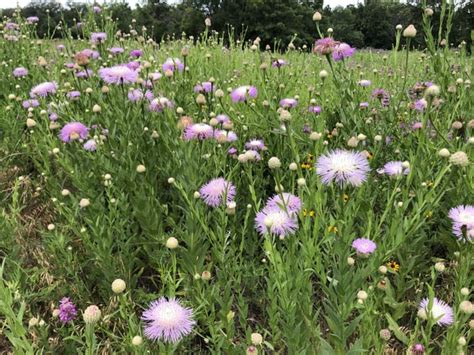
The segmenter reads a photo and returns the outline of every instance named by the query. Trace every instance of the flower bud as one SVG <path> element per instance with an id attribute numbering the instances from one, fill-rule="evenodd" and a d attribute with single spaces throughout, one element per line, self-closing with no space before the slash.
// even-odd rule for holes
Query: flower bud
<path id="1" fill-rule="evenodd" d="M 279 159 L 276 157 L 271 157 L 268 161 L 268 167 L 271 169 L 277 169 L 281 167 L 281 163 Z"/>
<path id="2" fill-rule="evenodd" d="M 319 13 L 318 11 L 314 13 L 312 19 L 314 20 L 312 21 L 318 22 L 322 20 L 322 16 L 320 12 Z"/>
<path id="3" fill-rule="evenodd" d="M 126 288 L 126 284 L 124 280 L 120 279 L 117 279 L 112 282 L 111 287 L 112 291 L 116 294 L 119 294 L 123 292 Z"/>
<path id="4" fill-rule="evenodd" d="M 179 244 L 178 240 L 174 237 L 171 237 L 167 239 L 166 243 L 166 247 L 169 249 L 173 249 L 177 248 Z"/>
<path id="5" fill-rule="evenodd" d="M 142 337 L 137 335 L 132 338 L 132 345 L 137 346 L 143 345 L 142 344 L 143 342 L 143 338 Z"/>
<path id="6" fill-rule="evenodd" d="M 416 36 L 417 32 L 416 27 L 415 29 L 414 25 L 410 24 L 403 32 L 403 37 L 408 38 L 414 38 Z"/>
<path id="7" fill-rule="evenodd" d="M 84 310 L 83 315 L 83 319 L 86 324 L 91 324 L 95 323 L 99 321 L 101 317 L 101 312 L 99 308 L 95 305 L 91 305 Z"/>

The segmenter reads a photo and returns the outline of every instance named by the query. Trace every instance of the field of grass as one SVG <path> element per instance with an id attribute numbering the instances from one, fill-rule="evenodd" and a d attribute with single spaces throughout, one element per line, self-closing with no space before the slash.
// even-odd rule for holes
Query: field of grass
<path id="1" fill-rule="evenodd" d="M 410 39 L 397 30 L 397 50 L 381 53 L 370 51 L 342 52 L 343 61 L 329 53 L 344 48 L 333 42 L 321 47 L 269 51 L 256 42 L 233 41 L 209 28 L 200 38 L 172 38 L 156 43 L 132 25 L 130 34 L 117 34 L 105 11 L 82 18 L 84 39 L 73 39 L 63 27 L 64 40 L 53 42 L 35 37 L 33 25 L 20 18 L 4 19 L 0 44 L 0 267 L 0 352 L 19 354 L 202 354 L 470 354 L 474 311 L 471 300 L 474 228 L 474 208 L 472 59 L 463 46 L 451 49 L 435 40 L 429 31 L 429 17 L 423 16 L 427 51 L 407 51 Z"/>

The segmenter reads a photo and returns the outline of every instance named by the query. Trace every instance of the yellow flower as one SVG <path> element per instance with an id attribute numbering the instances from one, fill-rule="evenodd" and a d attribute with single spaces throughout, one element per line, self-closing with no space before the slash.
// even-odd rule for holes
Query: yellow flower
<path id="1" fill-rule="evenodd" d="M 345 194 L 344 193 L 343 198 L 344 202 L 348 202 L 349 198 L 350 199 L 349 195 Z"/>
<path id="2" fill-rule="evenodd" d="M 392 261 L 387 262 L 387 264 L 386 265 L 389 270 L 396 273 L 397 272 L 399 271 L 400 267 L 400 266 L 397 262 L 392 260 Z"/>
<path id="3" fill-rule="evenodd" d="M 329 233 L 337 233 L 338 231 L 337 227 L 335 226 L 329 226 L 327 230 L 328 230 Z"/>

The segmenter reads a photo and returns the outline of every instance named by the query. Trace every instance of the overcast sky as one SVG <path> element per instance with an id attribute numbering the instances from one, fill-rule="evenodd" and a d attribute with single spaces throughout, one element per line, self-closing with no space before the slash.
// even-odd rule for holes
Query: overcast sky
<path id="1" fill-rule="evenodd" d="M 356 4 L 359 2 L 363 2 L 363 0 L 324 0 L 324 6 L 330 5 L 333 9 L 336 6 L 345 6 L 351 4 Z M 0 0 L 0 8 L 9 8 L 16 7 L 17 3 L 21 7 L 26 5 L 32 0 Z M 131 7 L 134 7 L 140 0 L 127 0 Z M 64 4 L 65 4 L 67 0 L 56 0 Z M 98 3 L 103 3 L 103 0 L 99 0 Z M 173 2 L 172 0 L 167 2 Z M 94 1 L 89 1 L 91 3 Z"/>

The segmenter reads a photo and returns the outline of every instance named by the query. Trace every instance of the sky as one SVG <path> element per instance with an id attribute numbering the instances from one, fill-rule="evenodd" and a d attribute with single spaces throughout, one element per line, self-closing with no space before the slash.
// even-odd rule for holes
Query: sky
<path id="1" fill-rule="evenodd" d="M 328 5 L 333 8 L 337 6 L 346 6 L 350 4 L 356 4 L 359 2 L 363 2 L 363 0 L 324 0 L 324 6 Z M 16 7 L 17 3 L 21 7 L 26 5 L 32 0 L 0 0 L 0 8 L 9 8 Z M 140 1 L 138 0 L 126 0 L 132 8 Z M 68 0 L 56 0 L 64 4 Z M 100 0 L 96 2 L 102 3 L 104 1 Z M 83 1 L 87 3 L 87 0 Z M 92 3 L 94 1 L 88 1 Z"/>

